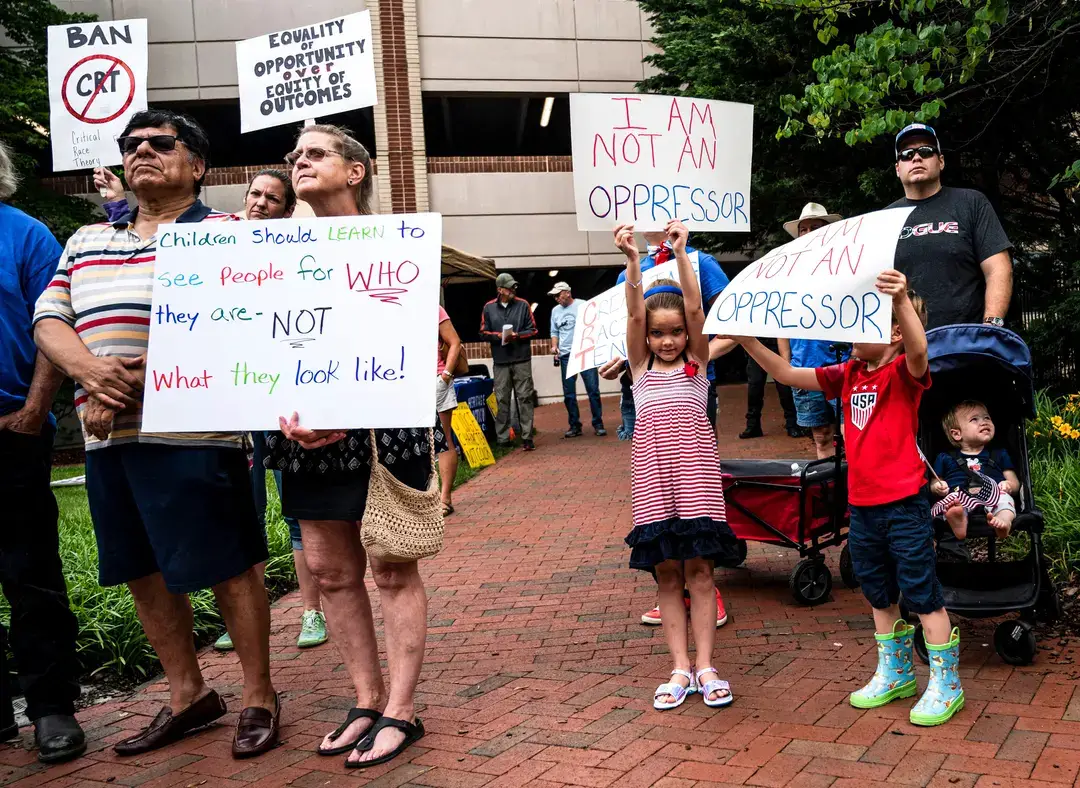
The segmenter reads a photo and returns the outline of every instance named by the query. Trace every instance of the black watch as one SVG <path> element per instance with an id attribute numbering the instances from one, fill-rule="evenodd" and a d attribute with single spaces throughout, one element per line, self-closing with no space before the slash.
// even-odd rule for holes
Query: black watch
<path id="1" fill-rule="evenodd" d="M 999 317 L 988 317 L 984 319 L 984 324 L 988 324 L 997 327 L 1004 327 L 1004 322 L 1003 318 Z"/>

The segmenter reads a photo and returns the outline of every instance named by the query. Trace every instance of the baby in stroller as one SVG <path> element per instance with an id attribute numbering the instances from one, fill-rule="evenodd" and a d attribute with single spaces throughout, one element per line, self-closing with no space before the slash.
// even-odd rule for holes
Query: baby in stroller
<path id="1" fill-rule="evenodd" d="M 953 449 L 938 455 L 933 468 L 935 479 L 930 486 L 932 493 L 941 499 L 932 510 L 936 517 L 942 514 L 957 539 L 964 539 L 967 533 L 968 512 L 983 508 L 988 522 L 1000 539 L 1009 535 L 1017 511 L 1013 496 L 1020 490 L 1020 483 L 1010 456 L 1005 449 L 989 449 L 995 435 L 995 428 L 986 406 L 978 401 L 966 398 L 948 410 L 942 420 L 942 426 Z"/>

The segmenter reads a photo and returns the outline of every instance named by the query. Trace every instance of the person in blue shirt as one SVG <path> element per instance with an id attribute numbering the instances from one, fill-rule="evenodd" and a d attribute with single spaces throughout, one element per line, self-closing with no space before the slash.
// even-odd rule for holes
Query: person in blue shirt
<path id="1" fill-rule="evenodd" d="M 64 377 L 36 349 L 31 322 L 38 296 L 50 285 L 63 249 L 45 225 L 6 203 L 16 191 L 17 179 L 8 149 L 0 142 L 0 500 L 4 501 L 0 539 L 0 584 L 11 608 L 10 639 L 27 705 L 26 713 L 34 725 L 39 761 L 56 764 L 80 756 L 86 749 L 85 735 L 74 716 L 74 701 L 80 696 L 79 665 L 76 656 L 77 622 L 70 609 L 59 551 L 57 504 L 50 488 L 52 446 L 56 427 L 50 408 Z M 0 740 L 6 741 L 18 735 L 4 661 L 8 633 L 0 625 Z"/>
<path id="2" fill-rule="evenodd" d="M 834 433 L 837 413 L 835 400 L 827 400 L 822 392 L 792 388 L 792 394 L 798 427 L 810 430 L 815 446 L 817 458 L 821 459 L 834 455 Z M 779 354 L 793 367 L 804 368 L 815 368 L 828 366 L 846 361 L 850 355 L 850 346 L 840 345 L 827 340 L 785 339 L 781 337 L 778 341 Z M 799 218 L 785 223 L 784 228 L 795 239 L 842 218 L 839 214 L 829 214 L 824 207 L 816 203 L 808 203 L 804 207 Z"/>
<path id="3" fill-rule="evenodd" d="M 713 302 L 730 281 L 715 257 L 687 245 L 686 251 L 692 262 L 697 258 L 703 305 L 707 313 Z M 648 256 L 641 260 L 641 272 L 674 261 L 673 253 L 662 231 L 644 232 Z M 709 390 L 708 415 L 711 424 L 715 427 L 717 412 L 717 396 L 715 385 L 715 360 L 736 347 L 733 341 L 714 338 L 710 343 L 710 363 L 708 369 Z M 622 377 L 622 395 L 623 425 L 619 431 L 619 439 L 629 441 L 633 431 L 633 397 L 630 387 L 632 383 L 627 374 Z M 617 284 L 625 282 L 625 270 L 618 275 Z M 610 371 L 605 377 L 612 379 Z"/>
<path id="4" fill-rule="evenodd" d="M 580 305 L 573 297 L 570 285 L 565 282 L 557 282 L 548 294 L 556 299 L 557 304 L 552 311 L 550 325 L 551 347 L 556 365 L 560 366 L 564 396 L 564 403 L 569 417 L 569 429 L 564 435 L 565 439 L 582 436 L 582 427 L 576 389 L 577 377 L 583 379 L 588 396 L 592 418 L 592 425 L 597 436 L 602 437 L 607 435 L 603 420 L 598 374 L 596 369 L 583 370 L 578 376 L 567 376 L 566 371 L 569 360 L 575 327 Z"/>

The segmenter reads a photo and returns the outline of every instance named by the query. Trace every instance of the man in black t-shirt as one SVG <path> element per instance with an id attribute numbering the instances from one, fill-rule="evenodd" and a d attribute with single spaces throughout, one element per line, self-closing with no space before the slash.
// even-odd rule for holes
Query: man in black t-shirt
<path id="1" fill-rule="evenodd" d="M 929 125 L 914 123 L 901 130 L 895 141 L 896 173 L 904 187 L 905 197 L 891 204 L 890 208 L 915 206 L 901 232 L 895 256 L 895 268 L 907 276 L 911 287 L 925 300 L 928 311 L 928 328 L 959 323 L 986 323 L 1002 326 L 1012 294 L 1012 246 L 988 200 L 979 191 L 941 186 L 941 174 L 945 163 L 936 132 Z"/>

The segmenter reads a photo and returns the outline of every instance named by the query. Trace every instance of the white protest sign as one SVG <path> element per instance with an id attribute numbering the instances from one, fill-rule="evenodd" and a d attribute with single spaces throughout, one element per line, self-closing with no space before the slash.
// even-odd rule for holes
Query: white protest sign
<path id="1" fill-rule="evenodd" d="M 362 11 L 315 24 L 302 26 L 236 42 L 236 48 L 242 133 L 275 126 L 307 121 L 319 117 L 374 106 L 377 100 L 370 11 Z"/>
<path id="2" fill-rule="evenodd" d="M 131 115 L 147 108 L 146 87 L 147 61 L 147 26 L 145 19 L 51 26 L 47 29 L 50 112 L 50 135 L 54 172 L 120 164 L 122 160 L 116 141 Z"/>
<path id="3" fill-rule="evenodd" d="M 848 342 L 887 343 L 891 332 L 892 302 L 877 291 L 875 284 L 878 273 L 893 268 L 898 237 L 911 208 L 894 208 L 870 213 L 835 222 L 775 249 L 749 265 L 736 275 L 714 303 L 703 328 L 710 334 L 832 340 Z"/>
<path id="4" fill-rule="evenodd" d="M 422 427 L 434 425 L 441 253 L 441 217 L 438 213 L 164 225 L 159 228 L 144 401 L 143 429 L 152 432 L 228 431 L 277 429 L 278 417 L 299 412 L 302 424 L 310 428 Z"/>
<path id="5" fill-rule="evenodd" d="M 576 375 L 583 371 L 599 367 L 616 357 L 626 357 L 627 307 L 625 297 L 625 283 L 620 283 L 597 296 L 582 303 L 575 324 L 571 350 L 566 372 L 568 377 Z M 673 261 L 642 272 L 642 287 L 647 289 L 651 283 L 667 277 L 679 282 L 677 262 Z M 698 251 L 688 254 L 694 270 L 700 278 Z"/>
<path id="6" fill-rule="evenodd" d="M 574 191 L 579 230 L 609 230 L 618 224 L 634 224 L 638 231 L 663 229 L 669 220 L 681 219 L 690 230 L 736 232 L 750 231 L 750 189 L 754 106 L 747 104 L 645 94 L 570 94 Z"/>

